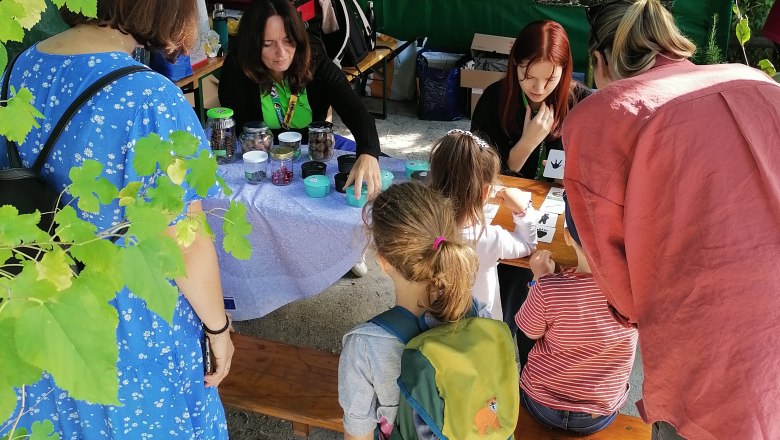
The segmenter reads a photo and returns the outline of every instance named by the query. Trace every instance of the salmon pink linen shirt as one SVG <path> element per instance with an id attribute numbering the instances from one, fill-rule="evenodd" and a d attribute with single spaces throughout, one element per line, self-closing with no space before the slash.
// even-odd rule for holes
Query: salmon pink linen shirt
<path id="1" fill-rule="evenodd" d="M 699 66 L 659 56 L 654 68 L 633 78 L 616 81 L 581 102 L 569 113 L 562 131 L 566 155 L 565 184 L 575 223 L 597 283 L 615 310 L 637 325 L 644 368 L 643 402 L 640 408 L 647 422 L 663 420 L 672 424 L 686 439 L 780 439 L 780 274 L 780 86 L 759 71 L 740 65 Z"/>

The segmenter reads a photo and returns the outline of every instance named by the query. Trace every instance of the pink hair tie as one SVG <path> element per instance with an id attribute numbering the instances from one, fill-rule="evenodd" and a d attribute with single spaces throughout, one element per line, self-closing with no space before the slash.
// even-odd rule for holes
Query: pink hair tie
<path id="1" fill-rule="evenodd" d="M 439 236 L 434 240 L 433 247 L 434 250 L 437 251 L 439 246 L 442 242 L 446 241 L 446 237 L 442 236 Z"/>

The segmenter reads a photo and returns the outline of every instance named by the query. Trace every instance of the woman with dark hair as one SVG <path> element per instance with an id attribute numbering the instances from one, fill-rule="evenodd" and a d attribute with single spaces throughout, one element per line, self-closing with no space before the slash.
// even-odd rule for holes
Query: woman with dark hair
<path id="1" fill-rule="evenodd" d="M 58 343 L 55 335 L 43 335 L 41 356 L 52 350 L 80 350 L 85 359 L 83 371 L 59 372 L 76 380 L 97 382 L 93 386 L 117 390 L 117 405 L 102 405 L 74 399 L 57 386 L 51 372 L 44 372 L 36 383 L 23 387 L 16 397 L 17 407 L 10 422 L 0 421 L 0 438 L 18 426 L 29 431 L 33 423 L 50 419 L 59 438 L 78 439 L 131 438 L 227 438 L 225 415 L 216 387 L 228 372 L 233 351 L 224 307 L 214 244 L 206 234 L 199 233 L 182 255 L 186 275 L 173 280 L 180 291 L 170 324 L 150 309 L 149 304 L 127 288 L 86 294 L 79 301 L 108 302 L 116 309 L 114 321 L 101 321 L 89 316 L 70 316 L 70 331 L 84 332 L 95 338 L 116 338 L 117 364 L 110 366 L 92 362 L 89 353 L 97 349 Z M 97 17 L 91 18 L 65 11 L 62 16 L 71 28 L 37 44 L 23 52 L 7 72 L 11 87 L 28 87 L 35 96 L 34 106 L 43 114 L 45 123 L 31 131 L 18 146 L 22 164 L 29 167 L 36 159 L 42 143 L 74 99 L 108 73 L 139 64 L 130 55 L 140 43 L 171 58 L 193 45 L 197 27 L 197 6 L 195 0 L 97 0 Z M 174 131 L 187 130 L 200 139 L 199 150 L 210 151 L 200 123 L 180 90 L 168 79 L 148 69 L 118 78 L 81 106 L 53 148 L 40 174 L 52 187 L 63 188 L 70 183 L 69 171 L 89 158 L 105 165 L 101 176 L 119 188 L 140 179 L 133 167 L 135 141 L 154 132 L 165 139 Z M 69 205 L 83 218 L 104 231 L 125 218 L 124 209 L 116 201 L 93 214 L 82 212 L 75 203 Z M 205 375 L 201 343 L 205 327 L 213 332 L 206 340 L 215 359 L 216 371 Z M 191 188 L 185 188 L 184 209 L 192 215 L 201 211 L 201 201 Z M 99 382 L 91 371 L 115 368 L 118 382 Z M 167 233 L 175 235 L 176 224 L 172 224 Z"/>
<path id="2" fill-rule="evenodd" d="M 560 137 L 562 123 L 571 107 L 589 94 L 588 88 L 571 79 L 573 64 L 568 37 L 563 27 L 555 21 L 537 21 L 529 24 L 519 33 L 509 55 L 507 77 L 487 87 L 479 101 L 472 117 L 471 131 L 483 134 L 500 153 L 503 173 L 531 179 L 542 178 L 542 161 L 550 149 L 562 149 Z"/>
<path id="3" fill-rule="evenodd" d="M 518 35 L 509 55 L 507 77 L 487 87 L 479 101 L 472 117 L 471 131 L 479 133 L 497 149 L 501 158 L 501 170 L 503 174 L 531 179 L 542 179 L 543 161 L 550 149 L 563 150 L 560 137 L 562 123 L 570 108 L 590 93 L 586 87 L 571 79 L 573 64 L 568 37 L 563 27 L 557 22 L 548 20 L 529 23 Z M 528 283 L 534 278 L 531 270 L 500 264 L 497 268 L 504 320 L 516 334 L 521 363 L 525 364 L 534 341 L 518 331 L 514 317 L 528 294 Z"/>
<path id="4" fill-rule="evenodd" d="M 234 110 L 236 122 L 242 128 L 247 121 L 264 121 L 276 134 L 287 130 L 300 131 L 306 141 L 308 134 L 307 126 L 312 122 L 325 120 L 329 107 L 333 108 L 354 135 L 358 159 L 349 176 L 346 187 L 356 181 L 355 190 L 359 196 L 361 182 L 365 181 L 370 194 L 382 188 L 377 157 L 381 152 L 375 122 L 347 81 L 342 71 L 316 46 L 310 46 L 306 30 L 297 12 L 288 0 L 257 0 L 250 5 L 243 15 L 238 30 L 235 47 L 225 60 L 220 79 L 219 92 L 220 104 Z"/>

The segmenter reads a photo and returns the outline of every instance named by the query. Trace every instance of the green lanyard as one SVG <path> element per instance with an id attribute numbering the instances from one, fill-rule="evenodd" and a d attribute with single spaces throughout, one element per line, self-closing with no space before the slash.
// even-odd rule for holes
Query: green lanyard
<path id="1" fill-rule="evenodd" d="M 289 129 L 294 112 L 296 103 L 298 99 L 298 94 L 291 94 L 286 112 L 284 116 L 282 114 L 282 105 L 279 99 L 279 95 L 275 85 L 272 85 L 270 94 L 280 127 L 286 130 Z"/>
<path id="2" fill-rule="evenodd" d="M 533 180 L 538 180 L 542 177 L 544 168 L 543 165 L 543 160 L 546 159 L 546 144 L 544 140 L 539 146 L 539 153 L 537 166 L 535 175 Z M 525 93 L 521 91 L 522 101 L 523 99 L 524 108 L 530 109 Z M 535 117 L 537 112 L 532 111 L 531 118 Z"/>

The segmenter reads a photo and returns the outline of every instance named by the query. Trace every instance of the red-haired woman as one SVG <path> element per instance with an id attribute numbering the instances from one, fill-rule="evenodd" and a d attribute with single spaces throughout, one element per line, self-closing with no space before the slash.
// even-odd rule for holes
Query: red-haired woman
<path id="1" fill-rule="evenodd" d="M 550 20 L 531 22 L 518 34 L 509 56 L 508 75 L 485 89 L 472 117 L 471 132 L 478 132 L 496 148 L 501 158 L 502 174 L 534 179 L 542 178 L 543 162 L 550 149 L 563 150 L 560 136 L 563 121 L 570 108 L 590 93 L 588 89 L 571 78 L 573 64 L 568 37 L 564 29 L 559 23 Z M 497 270 L 504 320 L 516 334 L 521 364 L 525 365 L 529 353 L 535 342 L 517 330 L 514 317 L 528 294 L 528 284 L 534 277 L 530 270 L 499 264 Z"/>
<path id="2" fill-rule="evenodd" d="M 573 64 L 568 37 L 563 27 L 555 21 L 537 21 L 529 24 L 520 32 L 510 53 L 507 77 L 486 88 L 472 116 L 471 132 L 481 132 L 497 149 L 502 159 L 502 173 L 531 179 L 540 178 L 543 170 L 542 163 L 550 149 L 562 149 L 560 137 L 563 120 L 571 107 L 589 94 L 589 90 L 571 78 Z"/>

